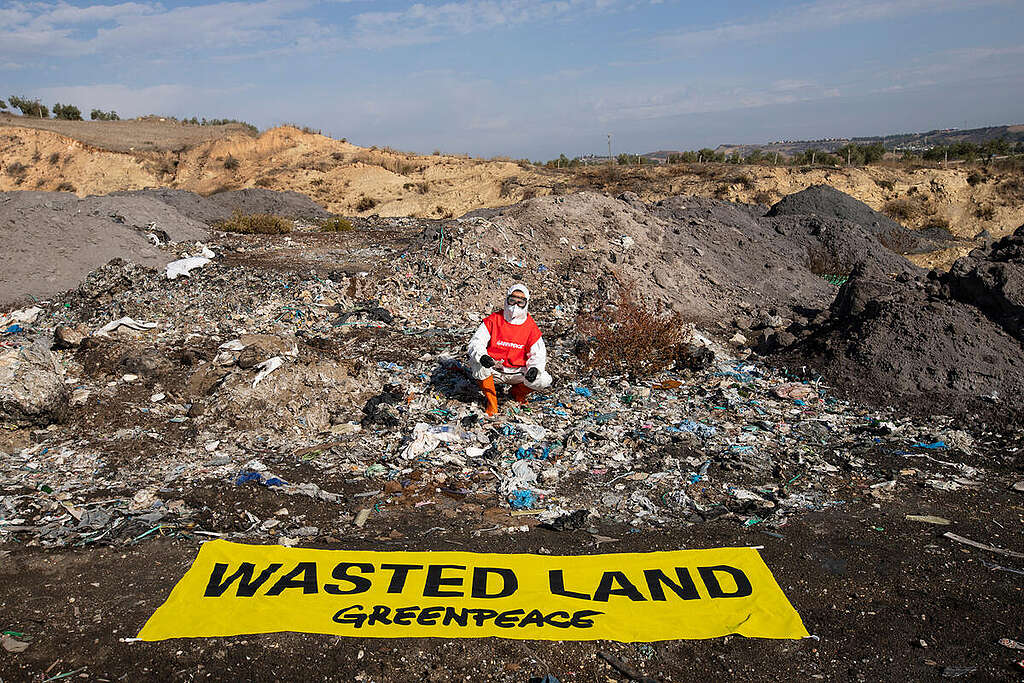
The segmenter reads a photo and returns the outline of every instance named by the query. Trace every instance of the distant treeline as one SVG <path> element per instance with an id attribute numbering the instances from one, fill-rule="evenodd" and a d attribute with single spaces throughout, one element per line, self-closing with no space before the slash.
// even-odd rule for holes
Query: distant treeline
<path id="1" fill-rule="evenodd" d="M 11 95 L 6 102 L 0 98 L 0 112 L 11 108 L 19 110 L 23 116 L 37 118 L 50 118 L 51 110 L 37 99 L 33 100 L 23 97 Z M 190 119 L 184 119 L 180 120 L 175 117 L 165 116 L 160 118 L 191 125 L 215 126 L 234 124 L 238 124 L 247 128 L 253 135 L 258 133 L 257 127 L 249 123 L 233 119 L 208 119 L 204 117 L 194 116 Z M 56 102 L 52 108 L 53 118 L 63 120 L 83 120 L 82 112 L 77 106 Z M 109 121 L 116 121 L 121 119 L 115 110 L 105 111 L 98 109 L 92 109 L 90 113 L 90 120 Z"/>
<path id="2" fill-rule="evenodd" d="M 881 142 L 867 144 L 850 143 L 832 151 L 812 148 L 791 156 L 772 151 L 756 149 L 743 156 L 738 150 L 728 154 L 708 148 L 669 154 L 665 162 L 647 156 L 635 154 L 619 154 L 614 158 L 617 165 L 646 165 L 692 163 L 724 163 L 754 165 L 793 165 L 797 166 L 820 165 L 864 165 L 880 162 L 888 151 Z M 963 142 L 937 146 L 924 150 L 897 150 L 896 155 L 903 160 L 922 159 L 928 161 L 961 160 L 969 161 L 1004 156 L 1024 155 L 1024 142 L 1007 141 L 1004 137 L 981 143 Z M 547 168 L 572 168 L 609 162 L 607 157 L 580 157 L 570 158 L 563 153 L 556 159 L 529 163 Z"/>

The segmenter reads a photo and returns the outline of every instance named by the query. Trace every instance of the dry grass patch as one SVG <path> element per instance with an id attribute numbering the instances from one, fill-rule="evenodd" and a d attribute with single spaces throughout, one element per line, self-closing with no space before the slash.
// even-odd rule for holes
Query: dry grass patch
<path id="1" fill-rule="evenodd" d="M 229 219 L 215 223 L 214 227 L 223 231 L 245 234 L 285 234 L 291 232 L 293 226 L 293 222 L 282 217 L 269 214 L 245 214 L 237 209 Z"/>

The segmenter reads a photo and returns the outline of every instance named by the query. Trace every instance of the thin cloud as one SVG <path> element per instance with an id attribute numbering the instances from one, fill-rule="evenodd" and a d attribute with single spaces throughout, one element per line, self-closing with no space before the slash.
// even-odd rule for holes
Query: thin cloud
<path id="1" fill-rule="evenodd" d="M 959 0 L 824 0 L 797 6 L 783 13 L 764 19 L 722 24 L 708 28 L 661 35 L 656 39 L 662 46 L 680 48 L 701 48 L 718 45 L 755 42 L 763 39 L 815 30 L 822 30 L 846 25 L 920 14 L 965 9 L 965 3 Z M 993 4 L 1006 4 L 1007 0 L 973 0 L 971 8 Z"/>

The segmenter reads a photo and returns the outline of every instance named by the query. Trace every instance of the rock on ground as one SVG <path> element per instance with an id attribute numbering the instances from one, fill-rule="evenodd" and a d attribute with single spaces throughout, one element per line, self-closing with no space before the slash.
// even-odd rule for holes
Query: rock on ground
<path id="1" fill-rule="evenodd" d="M 0 422 L 15 425 L 34 425 L 43 426 L 64 420 L 69 408 L 69 394 L 64 382 L 63 374 L 54 357 L 44 343 L 37 343 L 32 345 L 4 351 L 0 357 Z"/>

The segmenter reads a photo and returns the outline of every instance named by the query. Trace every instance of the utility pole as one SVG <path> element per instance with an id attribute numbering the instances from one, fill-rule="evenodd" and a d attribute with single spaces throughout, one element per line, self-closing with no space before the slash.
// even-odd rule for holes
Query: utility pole
<path id="1" fill-rule="evenodd" d="M 611 162 L 613 158 L 612 155 L 612 147 L 611 142 L 612 138 L 612 134 L 608 132 L 607 136 L 608 148 L 608 153 L 609 161 Z"/>

